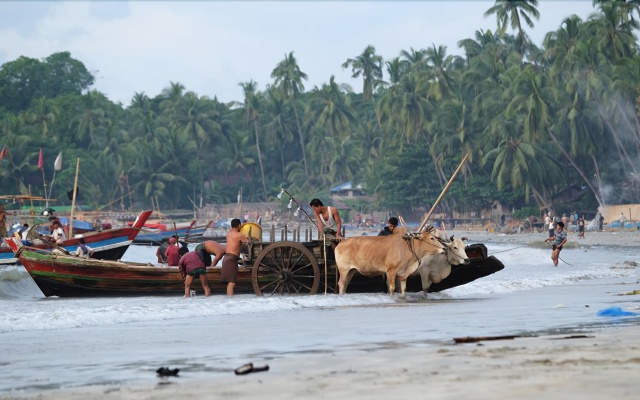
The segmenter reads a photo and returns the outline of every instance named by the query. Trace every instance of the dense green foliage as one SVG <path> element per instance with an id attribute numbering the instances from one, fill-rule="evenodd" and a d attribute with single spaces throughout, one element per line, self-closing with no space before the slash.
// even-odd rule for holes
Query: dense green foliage
<path id="1" fill-rule="evenodd" d="M 576 186 L 589 194 L 580 197 L 581 207 L 589 208 L 606 203 L 640 201 L 640 56 L 634 34 L 640 15 L 637 1 L 595 2 L 596 12 L 585 22 L 571 15 L 556 30 L 548 33 L 541 48 L 530 42 L 521 25 L 534 26 L 537 1 L 498 0 L 487 13 L 498 18 L 497 33 L 479 30 L 474 37 L 459 42 L 465 57 L 448 55 L 446 47 L 436 45 L 404 51 L 397 57 L 385 61 L 371 45 L 342 65 L 364 81 L 359 95 L 330 77 L 327 83 L 305 92 L 304 82 L 307 78 L 291 52 L 274 68 L 271 81 L 262 91 L 254 81 L 240 83 L 245 98 L 228 104 L 197 94 L 174 82 L 155 98 L 136 92 L 126 107 L 91 89 L 94 79 L 81 62 L 62 52 L 40 60 L 23 57 L 0 66 L 0 145 L 9 151 L 0 164 L 0 192 L 42 195 L 42 172 L 37 169 L 38 149 L 44 149 L 45 175 L 50 180 L 56 155 L 63 151 L 63 169 L 58 171 L 52 197 L 62 199 L 73 183 L 76 156 L 81 159 L 80 186 L 85 204 L 110 204 L 119 208 L 121 196 L 128 207 L 128 190 L 139 207 L 157 200 L 163 209 L 191 207 L 192 202 L 234 202 L 241 186 L 245 201 L 271 200 L 282 186 L 306 196 L 350 180 L 365 184 L 379 206 L 395 211 L 428 210 L 466 152 L 471 157 L 443 206 L 460 210 L 476 210 L 499 200 L 510 207 L 535 206 L 552 209 Z"/>

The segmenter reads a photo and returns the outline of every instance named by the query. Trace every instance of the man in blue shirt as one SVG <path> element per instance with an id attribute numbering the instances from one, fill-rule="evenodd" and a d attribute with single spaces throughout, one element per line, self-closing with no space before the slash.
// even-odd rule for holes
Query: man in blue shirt
<path id="1" fill-rule="evenodd" d="M 560 252 L 562 250 L 562 246 L 566 243 L 567 239 L 566 233 L 564 230 L 565 226 L 563 222 L 558 222 L 556 228 L 555 235 L 545 240 L 545 242 L 552 241 L 552 251 L 551 258 L 555 266 L 557 266 Z"/>

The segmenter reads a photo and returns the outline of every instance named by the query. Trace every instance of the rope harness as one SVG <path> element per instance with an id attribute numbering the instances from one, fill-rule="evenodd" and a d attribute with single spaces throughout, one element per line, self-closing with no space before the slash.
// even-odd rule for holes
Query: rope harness
<path id="1" fill-rule="evenodd" d="M 441 248 L 435 244 L 429 242 L 421 237 L 422 233 L 408 233 L 402 236 L 404 240 L 405 240 L 410 251 L 418 261 L 418 268 L 421 264 L 421 259 L 415 251 L 415 247 L 413 244 L 414 240 L 418 240 L 428 244 L 439 249 L 444 249 L 448 252 L 450 251 L 449 246 L 445 245 L 446 241 L 437 237 L 436 235 L 431 235 L 438 240 L 442 246 Z M 427 232 L 432 233 L 429 229 Z M 455 255 L 458 257 L 462 259 L 462 257 Z"/>

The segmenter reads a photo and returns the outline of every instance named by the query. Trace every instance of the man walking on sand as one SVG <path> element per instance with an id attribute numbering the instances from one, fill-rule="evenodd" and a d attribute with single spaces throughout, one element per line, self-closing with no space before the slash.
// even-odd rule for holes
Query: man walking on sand
<path id="1" fill-rule="evenodd" d="M 564 230 L 565 226 L 563 222 L 558 222 L 556 228 L 555 236 L 548 238 L 544 242 L 553 241 L 551 258 L 556 268 L 558 264 L 559 255 L 563 245 L 566 243 L 567 239 L 566 233 Z"/>
<path id="2" fill-rule="evenodd" d="M 238 262 L 240 259 L 240 253 L 243 244 L 248 242 L 248 238 L 244 233 L 240 232 L 241 226 L 241 221 L 235 217 L 231 222 L 231 227 L 226 237 L 226 251 L 223 259 L 222 266 L 221 279 L 222 283 L 227 283 L 227 296 L 233 296 L 238 272 Z"/>

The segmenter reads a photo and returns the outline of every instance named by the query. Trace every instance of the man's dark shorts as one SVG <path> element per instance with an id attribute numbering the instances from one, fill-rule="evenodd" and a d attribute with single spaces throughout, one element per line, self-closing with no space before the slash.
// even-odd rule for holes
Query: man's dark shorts
<path id="1" fill-rule="evenodd" d="M 211 266 L 212 262 L 212 258 L 210 254 L 205 250 L 205 247 L 203 243 L 197 245 L 194 251 L 197 252 L 205 266 Z"/>
<path id="2" fill-rule="evenodd" d="M 199 268 L 198 268 L 189 272 L 188 275 L 192 276 L 195 278 L 199 277 L 201 275 L 206 275 L 206 268 L 201 268 L 203 267 Z"/>
<path id="3" fill-rule="evenodd" d="M 557 250 L 555 249 L 562 250 L 562 246 L 559 246 L 559 247 L 555 245 L 552 245 L 552 250 Z"/>

